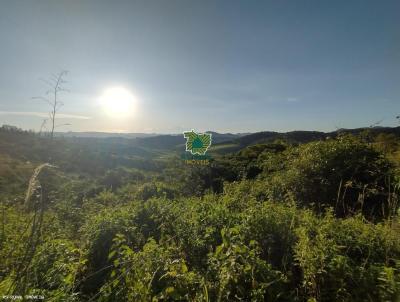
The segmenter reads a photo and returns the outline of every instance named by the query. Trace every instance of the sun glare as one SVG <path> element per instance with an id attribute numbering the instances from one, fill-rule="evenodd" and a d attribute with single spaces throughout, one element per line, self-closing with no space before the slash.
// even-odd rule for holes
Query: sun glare
<path id="1" fill-rule="evenodd" d="M 100 102 L 102 106 L 104 111 L 110 116 L 115 118 L 126 117 L 132 114 L 134 108 L 133 108 L 135 101 L 135 96 L 128 90 L 122 87 L 113 87 L 106 89 L 103 93 L 100 98 Z"/>

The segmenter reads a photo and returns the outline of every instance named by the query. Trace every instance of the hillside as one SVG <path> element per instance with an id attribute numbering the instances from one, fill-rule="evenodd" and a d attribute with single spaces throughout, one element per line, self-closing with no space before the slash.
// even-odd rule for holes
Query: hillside
<path id="1" fill-rule="evenodd" d="M 329 133 L 301 131 L 285 133 L 264 132 L 243 136 L 213 134 L 218 142 L 214 148 L 222 147 L 224 152 L 212 158 L 208 165 L 190 165 L 178 157 L 183 148 L 182 136 L 167 135 L 132 139 L 119 137 L 97 138 L 50 138 L 12 128 L 0 128 L 0 294 L 21 293 L 42 295 L 52 301 L 70 301 L 71 292 L 76 302 L 148 301 L 158 299 L 164 301 L 231 301 L 237 298 L 246 301 L 396 301 L 400 294 L 400 242 L 398 153 L 400 148 L 398 128 L 373 129 L 369 134 L 360 129 Z M 229 145 L 240 150 L 225 155 Z"/>
<path id="2" fill-rule="evenodd" d="M 379 133 L 390 134 L 400 137 L 400 127 L 377 127 L 373 128 L 367 127 L 369 128 L 345 129 L 341 129 L 331 132 L 303 131 L 292 131 L 284 133 L 274 132 L 269 131 L 259 132 L 239 137 L 222 143 L 218 143 L 214 145 L 214 150 L 219 153 L 227 153 L 237 151 L 245 147 L 259 143 L 263 143 L 272 142 L 276 140 L 281 140 L 293 143 L 305 143 L 318 140 L 321 140 L 332 137 L 336 137 L 340 134 L 348 134 L 359 135 L 362 133 L 367 131 L 370 135 L 375 136 L 379 134 Z"/>

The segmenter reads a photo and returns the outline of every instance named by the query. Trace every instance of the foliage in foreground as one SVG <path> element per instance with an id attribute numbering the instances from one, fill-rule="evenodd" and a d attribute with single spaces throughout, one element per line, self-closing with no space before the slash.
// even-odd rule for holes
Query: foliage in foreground
<path id="1" fill-rule="evenodd" d="M 344 219 L 335 218 L 330 211 L 323 216 L 318 216 L 311 211 L 271 202 L 260 203 L 250 196 L 247 205 L 239 210 L 235 205 L 236 199 L 228 194 L 220 198 L 210 195 L 206 196 L 201 200 L 196 198 L 179 200 L 153 199 L 146 202 L 133 202 L 113 209 L 107 208 L 88 219 L 81 231 L 85 241 L 84 245 L 67 239 L 44 239 L 39 245 L 30 265 L 28 284 L 29 293 L 41 293 L 53 301 L 86 301 L 91 298 L 95 301 L 163 301 L 183 300 L 192 301 L 231 301 L 236 299 L 247 301 L 305 301 L 314 299 L 318 301 L 395 301 L 399 298 L 400 286 L 400 240 L 395 226 L 399 221 L 384 222 L 376 224 L 369 223 L 361 215 Z M 2 294 L 12 284 L 13 272 L 11 269 L 0 284 Z"/>
<path id="2" fill-rule="evenodd" d="M 21 294 L 43 295 L 47 301 L 354 301 L 400 301 L 400 221 L 397 211 L 398 189 L 394 165 L 371 145 L 352 137 L 341 138 L 293 146 L 280 142 L 249 147 L 234 155 L 219 159 L 210 168 L 188 167 L 172 160 L 157 171 L 124 167 L 108 170 L 94 179 L 81 174 L 66 174 L 55 167 L 38 176 L 39 182 L 32 192 L 28 208 L 23 192 L 18 196 L 18 189 L 33 166 L 8 159 L 2 162 L 21 167 L 10 180 L 19 184 L 3 194 L 1 207 L 0 250 L 0 295 Z M 4 174 L 3 181 L 9 181 Z"/>

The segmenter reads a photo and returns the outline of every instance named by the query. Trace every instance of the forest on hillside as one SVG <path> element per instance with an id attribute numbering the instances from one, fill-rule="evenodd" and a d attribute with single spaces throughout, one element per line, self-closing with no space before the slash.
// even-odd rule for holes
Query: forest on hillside
<path id="1" fill-rule="evenodd" d="M 400 128 L 373 128 L 343 131 L 328 134 L 299 132 L 284 134 L 261 133 L 237 136 L 220 136 L 220 141 L 210 149 L 211 159 L 209 165 L 190 165 L 181 159 L 183 137 L 115 138 L 50 137 L 4 125 L 0 130 L 0 301 L 16 300 L 85 302 L 142 301 L 400 301 L 400 219 L 399 215 L 400 165 Z"/>

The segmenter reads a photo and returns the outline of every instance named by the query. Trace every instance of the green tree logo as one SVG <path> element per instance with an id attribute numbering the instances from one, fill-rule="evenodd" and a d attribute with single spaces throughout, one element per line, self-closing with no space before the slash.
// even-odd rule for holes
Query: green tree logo
<path id="1" fill-rule="evenodd" d="M 191 130 L 191 131 L 183 133 L 184 137 L 186 140 L 186 151 L 192 152 L 190 153 L 194 155 L 196 154 L 200 155 L 204 155 L 208 149 L 211 145 L 211 142 L 212 134 L 204 133 L 197 133 L 193 131 L 195 130 Z"/>

